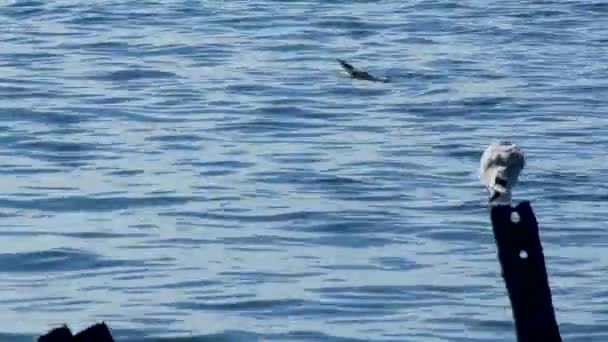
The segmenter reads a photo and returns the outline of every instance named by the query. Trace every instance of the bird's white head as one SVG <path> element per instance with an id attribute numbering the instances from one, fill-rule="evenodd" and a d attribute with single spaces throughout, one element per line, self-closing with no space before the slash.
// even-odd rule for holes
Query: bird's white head
<path id="1" fill-rule="evenodd" d="M 510 204 L 512 199 L 512 190 L 518 180 L 520 174 L 525 165 L 525 161 L 524 154 L 518 146 L 508 141 L 503 141 L 490 144 L 483 153 L 481 157 L 479 174 L 481 183 L 485 186 L 489 193 L 489 200 L 490 204 Z"/>

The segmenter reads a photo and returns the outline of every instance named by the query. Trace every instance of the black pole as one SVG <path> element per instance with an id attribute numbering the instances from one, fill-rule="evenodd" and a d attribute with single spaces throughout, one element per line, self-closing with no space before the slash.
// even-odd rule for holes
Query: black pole
<path id="1" fill-rule="evenodd" d="M 520 342 L 562 342 L 553 307 L 551 295 L 539 233 L 537 221 L 529 202 L 525 201 L 513 208 L 509 205 L 492 206 L 491 217 L 494 235 L 498 251 L 498 258 L 502 267 L 502 275 L 507 288 L 512 308 L 517 339 Z M 518 212 L 519 222 L 513 222 L 511 218 L 512 212 Z"/>

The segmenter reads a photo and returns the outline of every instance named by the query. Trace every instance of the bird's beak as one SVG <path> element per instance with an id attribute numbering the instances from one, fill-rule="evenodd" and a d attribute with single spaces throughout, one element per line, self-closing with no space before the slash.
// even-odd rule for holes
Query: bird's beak
<path id="1" fill-rule="evenodd" d="M 489 200 L 490 203 L 495 201 L 501 194 L 501 192 L 497 191 L 494 189 L 490 188 L 489 191 L 490 191 Z"/>

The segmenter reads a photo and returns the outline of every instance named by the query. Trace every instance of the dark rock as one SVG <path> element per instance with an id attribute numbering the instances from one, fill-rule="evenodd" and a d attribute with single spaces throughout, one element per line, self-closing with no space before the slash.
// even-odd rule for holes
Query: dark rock
<path id="1" fill-rule="evenodd" d="M 67 341 L 71 341 L 73 338 L 72 332 L 70 330 L 66 325 L 62 326 L 63 327 L 56 328 L 52 330 L 46 334 L 38 338 L 38 342 L 52 342 Z"/>
<path id="2" fill-rule="evenodd" d="M 54 329 L 48 333 L 38 338 L 38 342 L 114 342 L 113 338 L 110 331 L 104 321 L 91 326 L 75 335 L 72 334 L 69 328 L 65 325 Z"/>

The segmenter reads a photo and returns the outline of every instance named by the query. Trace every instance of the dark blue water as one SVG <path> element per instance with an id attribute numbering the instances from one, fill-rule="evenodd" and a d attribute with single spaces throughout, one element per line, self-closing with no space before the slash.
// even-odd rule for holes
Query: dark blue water
<path id="1" fill-rule="evenodd" d="M 608 198 L 608 4 L 604 1 L 356 1 L 23 1 L 0 1 L 0 340 L 26 340 L 66 321 L 74 331 L 105 319 L 119 341 L 163 340 L 237 341 L 514 341 L 511 315 L 485 205 L 486 195 L 476 176 L 480 154 L 491 141 L 509 139 L 521 146 L 528 159 L 514 198 L 531 200 L 539 220 L 557 316 L 566 341 L 608 341 L 608 223 L 606 205 Z M 343 58 L 379 76 L 391 76 L 392 84 L 350 80 L 341 73 L 335 58 Z"/>

